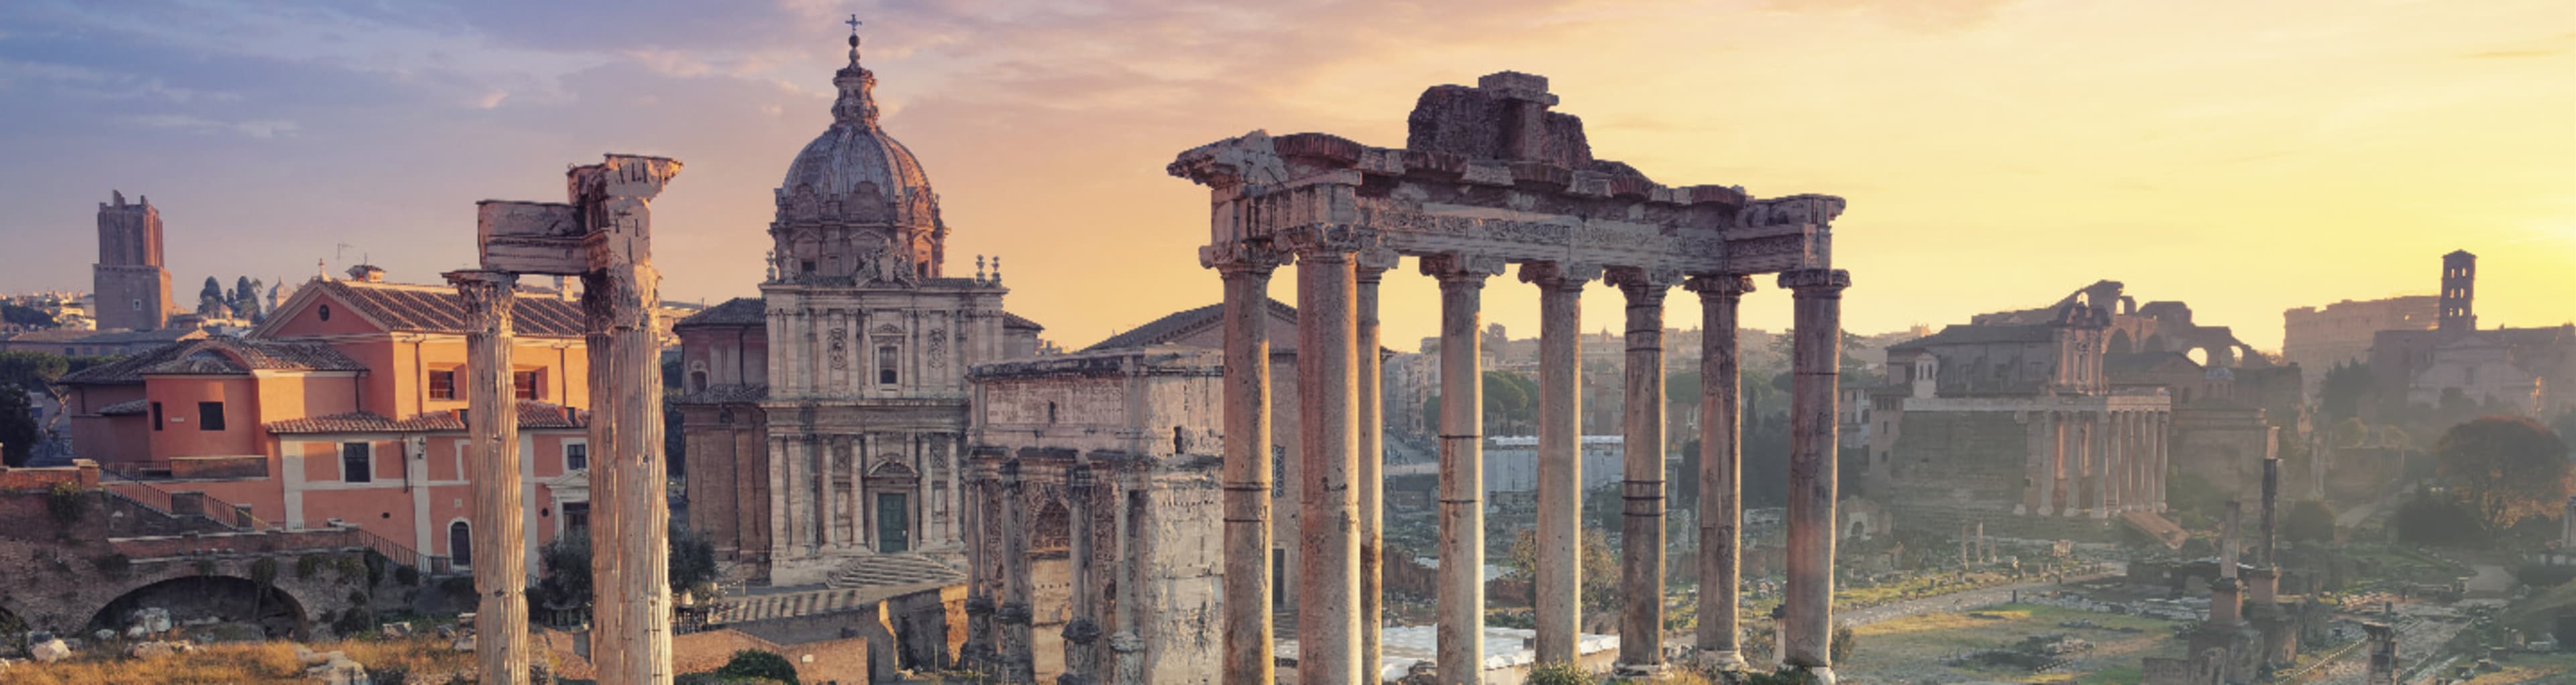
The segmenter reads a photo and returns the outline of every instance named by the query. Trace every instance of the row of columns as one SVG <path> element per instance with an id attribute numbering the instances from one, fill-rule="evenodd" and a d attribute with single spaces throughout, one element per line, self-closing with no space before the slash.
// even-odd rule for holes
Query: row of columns
<path id="1" fill-rule="evenodd" d="M 871 496 L 889 491 L 883 487 L 870 487 L 869 435 L 799 435 L 770 435 L 772 538 L 778 550 L 811 554 L 821 550 L 879 546 Z M 932 514 L 956 507 L 940 505 L 962 498 L 962 482 L 931 477 L 934 473 L 956 473 L 956 464 L 938 462 L 958 458 L 963 448 L 955 434 L 930 434 L 925 438 L 940 445 L 906 444 L 895 451 L 909 458 L 917 455 L 924 468 L 910 474 L 911 482 L 900 490 L 909 498 L 908 529 L 919 533 L 909 541 L 912 549 L 944 546 L 959 540 L 952 518 L 937 521 Z"/>
<path id="2" fill-rule="evenodd" d="M 2169 412 L 2112 410 L 2108 411 L 2040 411 L 2030 420 L 2027 459 L 2028 484 L 2018 513 L 2106 518 L 2125 511 L 2163 511 Z"/>
<path id="3" fill-rule="evenodd" d="M 1278 251 L 1245 244 L 1211 249 L 1208 260 L 1225 282 L 1225 522 L 1224 683 L 1270 683 L 1273 673 L 1270 571 L 1267 278 L 1292 256 L 1298 265 L 1301 534 L 1297 554 L 1299 678 L 1308 683 L 1366 683 L 1378 678 L 1378 487 L 1376 286 L 1394 254 L 1369 248 L 1364 230 L 1324 225 L 1283 232 Z M 1663 669 L 1661 597 L 1664 559 L 1662 303 L 1674 284 L 1700 293 L 1703 307 L 1703 491 L 1699 652 L 1706 663 L 1739 668 L 1737 607 L 1740 445 L 1737 417 L 1736 309 L 1750 278 L 1732 274 L 1692 278 L 1640 269 L 1530 262 L 1519 276 L 1540 289 L 1541 305 L 1536 659 L 1568 664 L 1576 660 L 1580 617 L 1580 292 L 1605 273 L 1627 300 L 1622 582 L 1631 590 L 1621 621 L 1621 671 L 1650 674 Z M 1504 272 L 1503 260 L 1463 255 L 1423 256 L 1421 271 L 1440 282 L 1442 387 L 1437 676 L 1440 683 L 1481 683 L 1483 598 L 1482 441 L 1479 349 L 1481 290 L 1486 279 Z M 1840 292 L 1849 282 L 1845 271 L 1817 269 L 1782 274 L 1796 301 L 1789 527 L 1790 573 L 1781 662 L 1830 681 L 1831 614 Z"/>
<path id="4" fill-rule="evenodd" d="M 1161 512 L 1137 506 L 1152 488 L 1152 478 L 1140 462 L 1113 460 L 1066 464 L 1059 489 L 1066 507 L 1068 615 L 1062 630 L 1063 666 L 1057 685 L 1142 684 L 1155 671 L 1150 660 L 1183 661 L 1186 668 L 1199 665 L 1166 646 L 1163 654 L 1149 654 L 1148 639 L 1196 643 L 1199 636 L 1157 636 L 1155 614 L 1169 603 L 1155 573 L 1161 554 L 1155 534 Z M 996 449 L 977 461 L 970 487 L 977 533 L 965 550 L 969 562 L 968 631 L 959 659 L 961 667 L 990 674 L 1003 683 L 1037 683 L 1034 623 L 1041 608 L 1035 605 L 1030 539 L 1039 503 L 1052 496 L 1041 481 L 1054 477 L 1042 468 L 1034 469 Z"/>

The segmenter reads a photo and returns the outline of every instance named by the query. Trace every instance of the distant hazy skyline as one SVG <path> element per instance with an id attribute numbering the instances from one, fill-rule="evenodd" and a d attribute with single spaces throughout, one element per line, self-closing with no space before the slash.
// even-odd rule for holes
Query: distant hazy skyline
<path id="1" fill-rule="evenodd" d="M 1178 151 L 1250 130 L 1331 132 L 1377 146 L 1401 146 L 1407 112 L 1423 88 L 1508 69 L 1549 76 L 1563 111 L 1583 118 L 1596 156 L 1630 163 L 1665 185 L 1740 184 L 1757 196 L 1828 192 L 1851 202 L 1836 228 L 1836 265 L 1853 273 L 1844 324 L 1864 334 L 1964 322 L 1973 313 L 2043 305 L 2098 279 L 2122 280 L 2139 300 L 2180 300 L 2257 347 L 2278 349 L 2284 308 L 2435 291 L 2441 253 L 2477 252 L 2481 325 L 2559 325 L 2576 311 L 2576 12 L 2564 2 L 2010 2 L 2001 0 L 1652 2 L 1529 0 L 1459 3 L 1294 0 L 1231 8 L 1191 2 L 703 2 L 533 3 L 481 0 L 365 4 L 307 0 L 173 0 L 100 4 L 21 0 L 0 8 L 0 292 L 90 288 L 95 208 L 114 188 L 162 207 L 176 299 L 188 303 L 205 277 L 303 280 L 345 243 L 333 273 L 365 254 L 401 282 L 426 283 L 471 262 L 476 199 L 559 200 L 562 168 L 613 151 L 673 156 L 688 166 L 654 207 L 664 297 L 696 302 L 757 295 L 773 191 L 794 153 L 825 127 L 848 14 L 859 13 L 887 130 L 921 157 L 951 228 L 948 272 L 971 273 L 976 254 L 1001 255 L 1011 310 L 1048 326 L 1047 337 L 1072 348 L 1220 296 L 1218 278 L 1195 263 L 1207 235 L 1206 192 L 1162 170 Z M 1386 342 L 1402 350 L 1436 331 L 1437 288 L 1407 265 L 1386 281 Z M 1485 289 L 1486 320 L 1534 336 L 1537 291 L 1507 275 Z M 1786 327 L 1789 301 L 1764 277 L 1744 308 L 1748 327 Z M 1586 331 L 1620 327 L 1617 291 L 1597 286 L 1586 296 Z M 1696 300 L 1676 291 L 1667 325 L 1695 327 Z M 1294 301 L 1293 273 L 1282 272 L 1272 295 Z"/>

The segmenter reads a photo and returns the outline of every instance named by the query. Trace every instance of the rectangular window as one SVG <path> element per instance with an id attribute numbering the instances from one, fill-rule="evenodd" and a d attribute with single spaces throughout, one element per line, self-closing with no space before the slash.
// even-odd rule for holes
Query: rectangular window
<path id="1" fill-rule="evenodd" d="M 343 470 L 343 481 L 347 483 L 372 483 L 371 444 L 364 442 L 349 442 L 341 444 L 341 458 Z"/>
<path id="2" fill-rule="evenodd" d="M 428 390 L 429 398 L 435 400 L 457 400 L 455 382 L 456 372 L 452 370 L 429 371 L 429 386 Z"/>
<path id="3" fill-rule="evenodd" d="M 879 383 L 885 385 L 893 385 L 898 383 L 899 378 L 897 370 L 898 356 L 898 347 L 891 345 L 885 345 L 877 348 Z"/>
<path id="4" fill-rule="evenodd" d="M 514 394 L 517 399 L 524 400 L 544 400 L 542 392 L 543 371 L 519 371 L 513 373 Z"/>
<path id="5" fill-rule="evenodd" d="M 562 504 L 561 509 L 567 531 L 578 531 L 587 529 L 589 520 L 589 506 L 587 502 L 572 502 Z"/>
<path id="6" fill-rule="evenodd" d="M 152 419 L 153 430 L 158 431 L 163 430 L 164 426 L 164 416 L 162 403 L 158 402 L 150 402 L 150 408 Z"/>
<path id="7" fill-rule="evenodd" d="M 220 431 L 225 430 L 223 403 L 219 402 L 197 402 L 200 431 Z"/>
<path id="8" fill-rule="evenodd" d="M 564 446 L 564 468 L 567 472 L 587 469 L 586 443 L 569 443 Z"/>

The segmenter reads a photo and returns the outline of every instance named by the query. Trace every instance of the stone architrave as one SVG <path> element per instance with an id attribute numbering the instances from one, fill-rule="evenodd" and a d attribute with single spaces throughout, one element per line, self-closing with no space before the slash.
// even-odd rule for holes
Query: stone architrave
<path id="1" fill-rule="evenodd" d="M 1833 566 L 1836 531 L 1837 472 L 1836 391 L 1840 353 L 1839 305 L 1842 290 L 1849 286 L 1849 276 L 1840 270 L 1818 269 L 1786 272 L 1779 277 L 1781 287 L 1792 291 L 1795 304 L 1791 401 L 1791 450 L 1786 515 L 1786 576 L 1781 647 L 1784 667 L 1807 673 L 1820 683 L 1834 683 L 1831 661 Z"/>
<path id="2" fill-rule="evenodd" d="M 1537 522 L 1538 545 L 1534 652 L 1538 663 L 1576 663 L 1580 625 L 1582 577 L 1580 563 L 1582 493 L 1580 450 L 1580 295 L 1585 284 L 1604 275 L 1602 267 L 1548 262 L 1524 263 L 1519 278 L 1538 286 L 1541 295 L 1540 396 L 1538 417 Z"/>
<path id="3" fill-rule="evenodd" d="M 1626 601 L 1622 614 L 1619 671 L 1630 676 L 1650 676 L 1664 671 L 1662 643 L 1665 531 L 1664 387 L 1662 338 L 1664 301 L 1670 288 L 1681 280 L 1679 272 L 1621 268 L 1608 271 L 1608 282 L 1620 288 L 1626 300 L 1623 418 L 1622 588 L 1646 591 L 1638 597 L 1654 601 Z"/>
<path id="4" fill-rule="evenodd" d="M 479 601 L 475 622 L 478 681 L 485 683 L 525 683 L 530 678 L 524 505 L 511 355 L 513 343 L 512 314 L 516 274 L 491 271 L 455 271 L 444 275 L 458 290 L 468 317 L 468 461 L 473 465 L 472 556 L 478 562 L 473 570 Z"/>
<path id="5" fill-rule="evenodd" d="M 1471 685 L 1482 682 L 1484 599 L 1483 563 L 1485 558 L 1482 501 L 1482 388 L 1479 350 L 1481 291 L 1487 278 L 1503 273 L 1504 264 L 1499 260 L 1460 255 L 1425 257 L 1419 266 L 1425 274 L 1438 279 L 1443 299 L 1439 362 L 1441 370 L 1439 554 L 1444 561 L 1438 575 L 1435 673 L 1439 685 Z"/>
<path id="6" fill-rule="evenodd" d="M 1746 666 L 1739 649 L 1739 619 L 1741 492 L 1740 472 L 1741 442 L 1739 397 L 1738 310 L 1742 295 L 1753 290 L 1751 278 L 1739 274 L 1692 278 L 1685 286 L 1700 295 L 1702 306 L 1701 457 L 1699 519 L 1699 572 L 1702 590 L 1698 610 L 1697 645 L 1701 666 L 1723 670 L 1739 670 Z"/>
<path id="7" fill-rule="evenodd" d="M 1221 625 L 1224 682 L 1271 683 L 1275 678 L 1271 592 L 1272 440 L 1267 295 L 1270 277 L 1286 256 L 1263 247 L 1239 246 L 1235 251 L 1209 253 L 1202 260 L 1219 271 L 1224 284 L 1223 331 L 1227 362 L 1224 366 L 1224 461 L 1221 474 L 1224 491 L 1224 591 L 1227 598 L 1259 598 L 1255 601 L 1226 601 Z"/>

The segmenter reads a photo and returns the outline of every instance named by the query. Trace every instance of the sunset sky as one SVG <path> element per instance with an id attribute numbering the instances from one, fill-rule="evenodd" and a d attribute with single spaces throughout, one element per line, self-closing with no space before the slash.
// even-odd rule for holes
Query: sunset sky
<path id="1" fill-rule="evenodd" d="M 1251 130 L 1331 132 L 1376 146 L 1402 146 L 1405 116 L 1422 89 L 1508 69 L 1549 76 L 1563 112 L 1583 118 L 1596 156 L 1628 162 L 1665 185 L 1739 184 L 1758 197 L 1827 192 L 1850 200 L 1836 231 L 1836 265 L 1852 272 L 1844 323 L 1863 334 L 1965 321 L 1972 313 L 2045 304 L 2100 278 L 2124 281 L 2139 300 L 2180 300 L 2260 348 L 2277 349 L 2284 308 L 2435 291 L 2439 254 L 2461 248 L 2480 254 L 2478 311 L 2483 325 L 2559 325 L 2576 315 L 2576 3 L 2537 1 L 2011 2 L 1997 0 L 1672 2 L 1533 0 L 1445 3 L 1309 0 L 1250 3 L 969 0 L 962 2 L 626 2 L 178 0 L 96 3 L 14 0 L 0 9 L 0 293 L 90 287 L 95 207 L 116 188 L 162 207 L 177 298 L 188 303 L 205 276 L 300 280 L 368 257 L 407 283 L 471 263 L 476 199 L 560 200 L 562 168 L 612 151 L 676 156 L 687 168 L 656 204 L 656 253 L 668 299 L 711 302 L 757 294 L 772 194 L 795 151 L 825 128 L 849 13 L 860 15 L 886 129 L 919 155 L 943 201 L 951 274 L 971 272 L 975 254 L 1002 255 L 1010 309 L 1049 326 L 1047 337 L 1074 348 L 1221 294 L 1194 255 L 1207 238 L 1205 190 L 1163 172 L 1177 151 Z M 1385 286 L 1388 346 L 1409 350 L 1436 327 L 1437 287 L 1407 266 Z M 1486 289 L 1486 319 L 1535 335 L 1536 289 L 1503 277 Z M 1744 309 L 1749 326 L 1785 327 L 1790 302 L 1764 278 Z M 1618 295 L 1604 286 L 1586 297 L 1586 330 L 1617 328 Z M 1675 305 L 1666 321 L 1690 326 L 1696 311 Z M 1294 300 L 1285 271 L 1272 294 Z"/>

